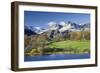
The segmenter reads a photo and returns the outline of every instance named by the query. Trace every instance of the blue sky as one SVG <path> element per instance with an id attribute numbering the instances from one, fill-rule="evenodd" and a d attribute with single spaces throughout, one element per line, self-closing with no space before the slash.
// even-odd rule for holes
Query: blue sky
<path id="1" fill-rule="evenodd" d="M 32 11 L 24 11 L 24 24 L 27 25 L 32 25 L 36 27 L 42 27 L 46 28 L 48 25 L 47 26 L 48 23 L 53 21 L 57 23 L 63 22 L 61 21 L 68 22 L 69 21 L 74 22 L 78 24 L 81 24 L 90 23 L 90 14 L 76 13 L 69 13 L 55 12 L 46 12 Z"/>

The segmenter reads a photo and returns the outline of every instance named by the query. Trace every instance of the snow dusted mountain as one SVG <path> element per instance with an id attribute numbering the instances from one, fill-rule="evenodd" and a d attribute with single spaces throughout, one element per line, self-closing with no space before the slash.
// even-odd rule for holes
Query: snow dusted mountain
<path id="1" fill-rule="evenodd" d="M 48 27 L 46 28 L 36 27 L 32 25 L 26 25 L 24 26 L 25 32 L 25 34 L 30 36 L 31 35 L 35 35 L 45 33 L 49 34 L 47 35 L 53 38 L 54 36 L 55 38 L 55 35 L 59 33 L 59 34 L 63 35 L 61 34 L 71 31 L 69 32 L 80 31 L 84 29 L 85 30 L 89 30 L 90 28 L 90 24 L 78 24 L 70 22 L 67 23 L 62 21 L 62 22 L 59 23 L 59 24 L 55 22 L 50 22 L 48 23 Z"/>
<path id="2" fill-rule="evenodd" d="M 33 25 L 24 25 L 24 29 L 28 29 L 32 31 L 35 31 L 36 30 Z"/>
<path id="3" fill-rule="evenodd" d="M 41 34 L 48 31 L 48 29 L 46 29 L 39 27 L 35 27 L 36 30 L 34 31 L 38 34 Z"/>
<path id="4" fill-rule="evenodd" d="M 37 34 L 35 31 L 34 27 L 29 25 L 25 25 L 24 28 L 24 34 L 28 36 L 35 35 Z"/>
<path id="5" fill-rule="evenodd" d="M 51 22 L 47 25 L 49 26 L 48 31 L 49 29 L 48 34 L 50 38 L 52 38 L 56 37 L 58 34 L 63 37 L 67 35 L 68 35 L 69 32 L 79 32 L 84 30 L 85 31 L 89 30 L 90 28 L 90 24 L 78 24 L 70 22 L 69 23 L 63 22 L 61 22 L 58 24 L 54 22 Z"/>
<path id="6" fill-rule="evenodd" d="M 29 35 L 34 35 L 41 34 L 47 31 L 48 30 L 40 27 L 35 27 L 32 25 L 26 25 L 25 24 L 24 29 L 25 34 L 31 36 Z"/>

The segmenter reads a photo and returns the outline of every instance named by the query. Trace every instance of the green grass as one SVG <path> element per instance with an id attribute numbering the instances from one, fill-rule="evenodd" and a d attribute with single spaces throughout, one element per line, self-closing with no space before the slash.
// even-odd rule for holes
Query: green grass
<path id="1" fill-rule="evenodd" d="M 52 43 L 48 46 L 51 48 L 62 48 L 66 49 L 67 48 L 80 49 L 89 49 L 90 47 L 90 41 L 88 40 L 74 40 L 76 41 L 71 40 L 67 40 L 65 41 L 61 41 Z"/>
<path id="2" fill-rule="evenodd" d="M 48 48 L 44 49 L 47 51 L 40 51 L 36 49 L 33 49 L 29 52 L 27 53 L 26 51 L 25 55 L 41 55 L 41 52 L 45 54 L 62 54 L 60 53 L 65 54 L 79 54 L 90 53 L 90 41 L 88 40 L 66 40 L 66 41 L 52 42 L 48 45 Z M 55 51 L 55 49 L 56 49 L 56 50 Z M 59 52 L 59 50 L 60 50 L 60 51 Z"/>

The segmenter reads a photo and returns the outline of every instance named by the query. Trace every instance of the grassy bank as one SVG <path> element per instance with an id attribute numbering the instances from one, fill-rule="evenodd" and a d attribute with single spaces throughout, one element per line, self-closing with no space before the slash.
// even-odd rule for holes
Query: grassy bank
<path id="1" fill-rule="evenodd" d="M 49 46 L 51 48 L 59 48 L 64 49 L 64 53 L 75 53 L 73 54 L 78 53 L 89 53 L 90 52 L 89 48 L 90 50 L 90 41 L 88 40 L 76 40 L 78 41 L 66 40 L 68 41 L 63 41 L 51 43 Z"/>
<path id="2" fill-rule="evenodd" d="M 63 41 L 51 43 L 49 46 L 51 48 L 71 48 L 78 49 L 76 48 L 80 49 L 84 49 L 88 48 L 89 49 L 90 48 L 90 44 L 89 40 L 80 40 L 76 41 L 66 40 L 68 41 Z"/>

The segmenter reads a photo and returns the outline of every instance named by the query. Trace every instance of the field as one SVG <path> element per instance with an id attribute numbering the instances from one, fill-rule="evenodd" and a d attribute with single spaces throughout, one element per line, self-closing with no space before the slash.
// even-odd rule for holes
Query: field
<path id="1" fill-rule="evenodd" d="M 66 41 L 55 42 L 49 45 L 51 48 L 73 48 L 78 49 L 76 48 L 81 49 L 85 49 L 90 47 L 90 42 L 88 40 L 82 41 L 81 40 L 75 41 L 68 40 Z"/>
<path id="2" fill-rule="evenodd" d="M 55 42 L 49 45 L 50 48 L 59 48 L 64 49 L 64 50 L 67 54 L 69 51 L 75 53 L 75 52 L 78 53 L 88 53 L 89 51 L 90 45 L 90 41 L 88 40 L 79 40 L 75 41 L 71 40 L 67 40 L 65 41 Z"/>

